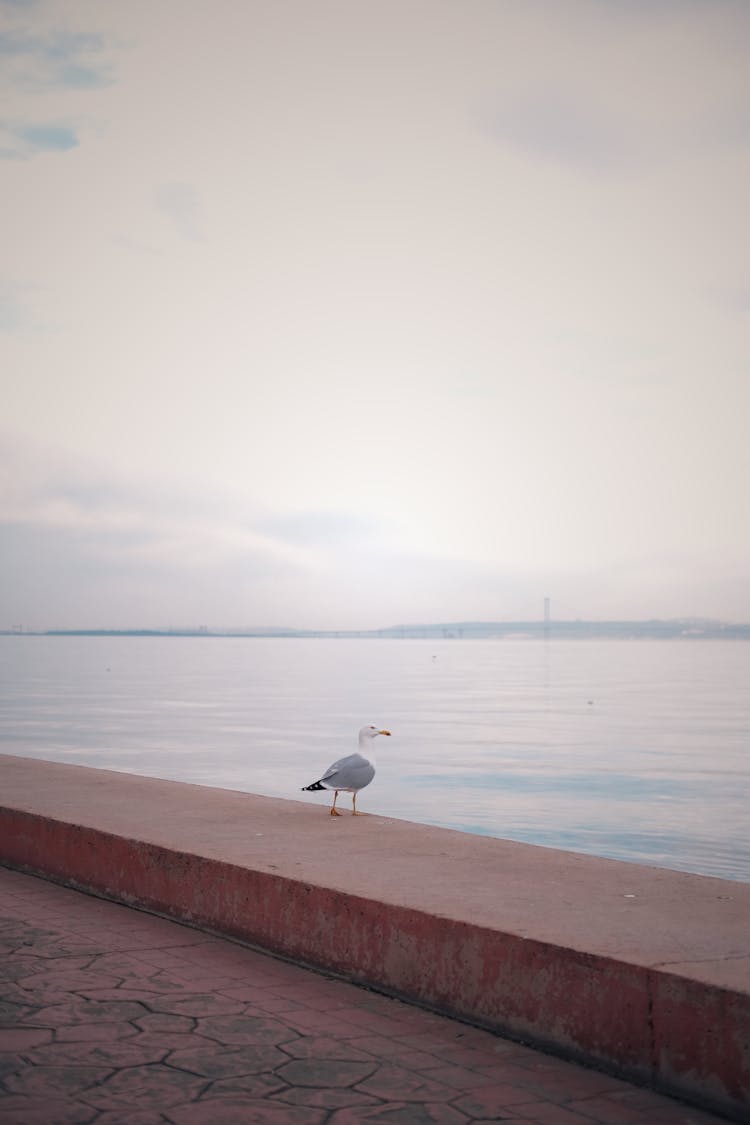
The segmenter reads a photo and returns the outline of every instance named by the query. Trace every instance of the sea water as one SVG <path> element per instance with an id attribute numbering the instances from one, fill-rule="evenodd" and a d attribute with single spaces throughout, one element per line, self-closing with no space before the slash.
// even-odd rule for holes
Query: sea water
<path id="1" fill-rule="evenodd" d="M 461 640 L 321 639 L 204 637 L 60 637 L 0 636 L 0 752 L 303 800 L 325 808 L 330 794 L 299 792 L 335 759 L 355 750 L 358 727 L 373 722 L 393 733 L 376 741 L 377 776 L 357 802 L 362 811 L 543 845 L 750 882 L 750 647 L 743 641 Z"/>

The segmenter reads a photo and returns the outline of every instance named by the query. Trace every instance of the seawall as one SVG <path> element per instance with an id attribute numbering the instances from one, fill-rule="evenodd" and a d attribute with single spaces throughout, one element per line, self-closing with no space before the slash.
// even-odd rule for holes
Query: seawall
<path id="1" fill-rule="evenodd" d="M 0 755 L 0 863 L 246 941 L 285 956 L 385 990 L 575 1059 L 590 1063 L 746 1122 L 750 1117 L 750 885 L 623 863 L 372 816 L 330 818 L 325 807 L 112 772 Z"/>

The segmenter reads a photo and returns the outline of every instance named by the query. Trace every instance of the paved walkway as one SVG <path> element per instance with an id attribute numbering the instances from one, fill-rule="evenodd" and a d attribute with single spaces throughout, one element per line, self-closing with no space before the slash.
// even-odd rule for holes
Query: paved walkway
<path id="1" fill-rule="evenodd" d="M 286 1125 L 353 1125 L 360 1122 L 451 1125 L 499 1121 L 512 1125 L 708 1125 L 720 1118 L 453 1021 L 168 921 L 0 867 L 0 1122 L 16 1125 L 203 1125 Z"/>

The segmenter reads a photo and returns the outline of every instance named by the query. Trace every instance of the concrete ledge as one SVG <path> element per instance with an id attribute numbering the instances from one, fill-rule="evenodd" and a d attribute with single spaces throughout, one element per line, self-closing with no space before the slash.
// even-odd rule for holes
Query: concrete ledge
<path id="1" fill-rule="evenodd" d="M 0 859 L 3 863 L 228 935 L 453 1014 L 573 1058 L 586 1061 L 746 1122 L 750 1117 L 750 886 L 480 837 L 373 816 L 329 818 L 325 807 L 15 757 L 0 756 Z"/>

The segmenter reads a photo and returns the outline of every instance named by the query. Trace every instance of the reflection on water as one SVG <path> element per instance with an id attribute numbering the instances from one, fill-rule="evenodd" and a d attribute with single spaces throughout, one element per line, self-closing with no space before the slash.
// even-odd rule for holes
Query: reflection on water
<path id="1" fill-rule="evenodd" d="M 359 800 L 362 810 L 474 832 L 750 881 L 748 829 L 750 697 L 747 688 L 748 647 L 741 642 L 639 641 L 435 641 L 202 638 L 88 638 L 0 637 L 0 680 L 4 684 L 0 749 L 7 752 L 243 790 L 323 804 L 327 796 L 298 791 L 334 759 L 354 749 L 357 728 L 369 721 L 388 726 L 395 737 L 377 742 L 379 769 L 374 783 Z"/>

